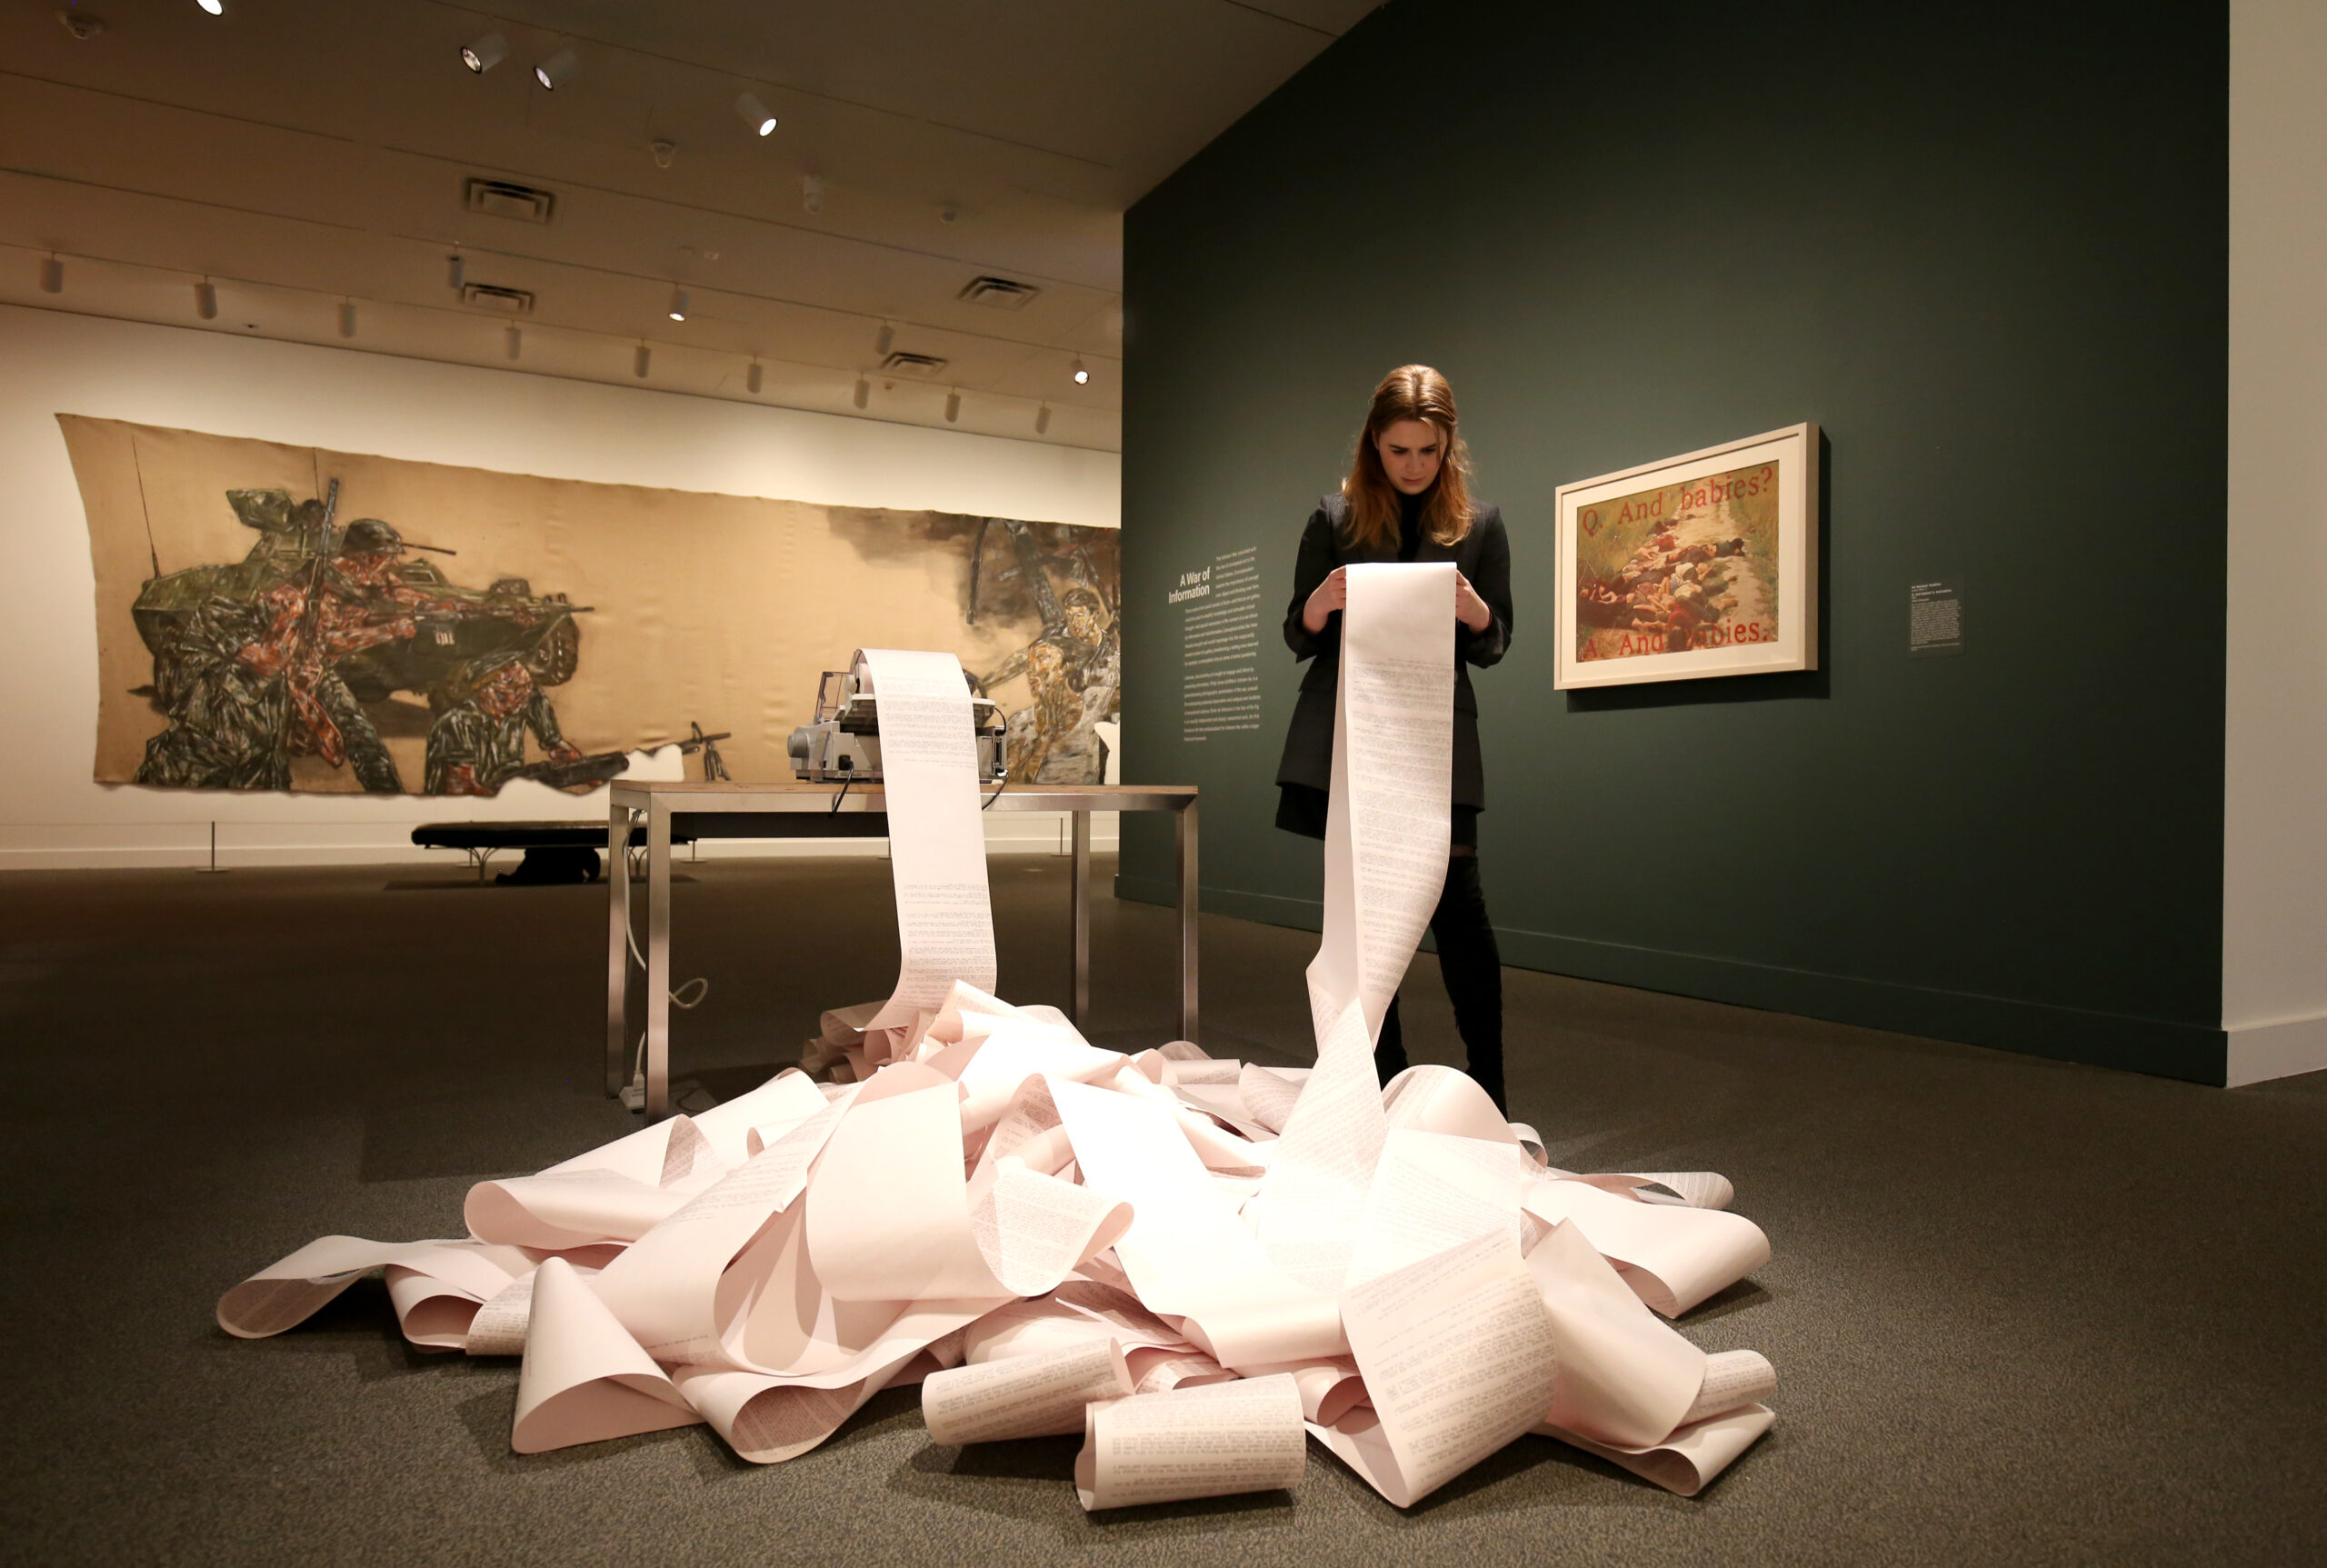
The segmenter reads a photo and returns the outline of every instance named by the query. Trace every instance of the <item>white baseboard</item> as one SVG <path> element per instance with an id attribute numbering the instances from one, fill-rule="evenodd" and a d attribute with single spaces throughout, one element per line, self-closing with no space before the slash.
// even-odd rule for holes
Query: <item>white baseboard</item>
<path id="1" fill-rule="evenodd" d="M 2226 1086 L 2234 1087 L 2327 1069 L 2327 1014 L 2264 1024 L 2227 1029 Z"/>
<path id="2" fill-rule="evenodd" d="M 193 868 L 209 864 L 209 824 L 205 823 L 0 826 L 0 870 Z M 225 822 L 218 824 L 217 864 L 222 867 L 271 867 L 364 864 L 467 867 L 467 857 L 458 851 L 425 849 L 411 844 L 407 824 L 286 824 Z M 691 854 L 700 859 L 851 856 L 886 857 L 886 839 L 704 840 Z M 1065 854 L 1070 847 L 1066 814 L 1028 813 L 990 816 L 984 824 L 989 854 Z M 1117 813 L 1093 814 L 1094 849 L 1111 852 L 1117 846 Z M 684 864 L 692 854 L 681 847 L 674 858 Z M 514 864 L 514 854 L 495 861 Z"/>

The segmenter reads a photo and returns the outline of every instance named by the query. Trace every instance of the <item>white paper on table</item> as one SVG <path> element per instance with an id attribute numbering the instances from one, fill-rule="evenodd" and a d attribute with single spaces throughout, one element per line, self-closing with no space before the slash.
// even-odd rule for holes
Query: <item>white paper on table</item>
<path id="1" fill-rule="evenodd" d="M 216 1321 L 226 1333 L 241 1338 L 267 1337 L 283 1333 L 311 1316 L 373 1268 L 394 1265 L 429 1278 L 481 1303 L 508 1286 L 515 1264 L 530 1267 L 514 1250 L 464 1241 L 379 1242 L 335 1234 L 311 1243 L 224 1293 L 215 1310 Z"/>
<path id="2" fill-rule="evenodd" d="M 1600 1253 L 1617 1264 L 1629 1284 L 1650 1306 L 1667 1317 L 1677 1316 L 1746 1276 L 1769 1260 L 1771 1250 L 1766 1235 L 1748 1219 L 1723 1211 L 1637 1202 L 1579 1180 L 1537 1179 L 1526 1184 L 1522 1205 L 1546 1223 L 1573 1221 Z"/>
<path id="3" fill-rule="evenodd" d="M 1553 1437 L 1602 1457 L 1682 1497 L 1694 1497 L 1774 1423 L 1774 1413 L 1767 1406 L 1753 1404 L 1683 1427 L 1660 1443 L 1633 1448 L 1611 1445 L 1547 1424 L 1535 1428 L 1537 1434 Z"/>
<path id="4" fill-rule="evenodd" d="M 1142 1395 L 1086 1407 L 1084 1444 L 1074 1463 L 1078 1495 L 1085 1511 L 1290 1488 L 1306 1473 L 1306 1452 L 1300 1396 L 1292 1376 L 1281 1374 Z"/>
<path id="5" fill-rule="evenodd" d="M 1049 1085 L 1088 1185 L 1131 1203 L 1133 1222 L 1112 1249 L 1134 1293 L 1150 1312 L 1187 1320 L 1189 1337 L 1225 1366 L 1323 1358 L 1348 1351 L 1333 1297 L 1299 1286 L 1273 1265 L 1232 1208 L 1170 1114 L 1152 1103 L 1083 1084 L 1054 1079 Z"/>
<path id="6" fill-rule="evenodd" d="M 1552 1331 L 1536 1283 L 1508 1237 L 1486 1234 L 1343 1293 L 1343 1316 L 1372 1407 L 1351 1411 L 1338 1424 L 1310 1429 L 1394 1505 L 1407 1507 L 1539 1423 L 1552 1402 L 1555 1361 Z"/>
<path id="7" fill-rule="evenodd" d="M 995 983 L 996 963 L 980 802 L 972 698 L 958 659 L 951 654 L 868 648 L 860 654 L 870 674 L 878 716 L 880 753 L 901 947 L 897 987 L 867 1028 L 886 1028 L 913 1024 L 921 1011 L 943 1008 L 958 979 L 990 994 Z"/>
<path id="8" fill-rule="evenodd" d="M 930 1374 L 922 1383 L 923 1411 L 931 1441 L 945 1446 L 1077 1433 L 1084 1428 L 1084 1407 L 1093 1403 L 1127 1397 L 1135 1391 L 1121 1344 L 1108 1337 L 1064 1346 L 1045 1353 L 965 1365 Z"/>
<path id="9" fill-rule="evenodd" d="M 565 1261 L 553 1258 L 541 1265 L 534 1277 L 531 1317 L 511 1436 L 513 1451 L 529 1453 L 699 1423 L 703 1419 Z"/>

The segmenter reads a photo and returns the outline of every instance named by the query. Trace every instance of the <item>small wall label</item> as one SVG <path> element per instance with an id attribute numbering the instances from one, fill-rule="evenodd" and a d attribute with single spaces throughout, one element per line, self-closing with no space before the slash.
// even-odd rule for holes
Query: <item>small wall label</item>
<path id="1" fill-rule="evenodd" d="M 1962 650 L 1962 579 L 1910 584 L 1909 655 L 1915 658 L 1959 654 Z"/>

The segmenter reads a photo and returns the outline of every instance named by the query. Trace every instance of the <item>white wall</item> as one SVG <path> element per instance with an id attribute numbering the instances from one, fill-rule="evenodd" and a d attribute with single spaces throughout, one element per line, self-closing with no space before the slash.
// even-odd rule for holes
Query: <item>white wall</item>
<path id="1" fill-rule="evenodd" d="M 2327 6 L 2317 0 L 2234 0 L 2232 6 L 2228 625 L 2223 1026 L 2229 1033 L 2232 1084 L 2327 1067 Z"/>
<path id="2" fill-rule="evenodd" d="M 494 802 L 162 791 L 96 784 L 91 778 L 98 693 L 91 558 L 77 485 L 55 415 L 63 412 L 417 460 L 594 481 L 867 506 L 934 509 L 1102 526 L 1120 524 L 1120 457 L 1105 453 L 182 329 L 0 305 L 0 867 L 198 864 L 215 821 L 223 864 L 412 859 L 411 825 L 445 818 L 603 816 L 603 794 L 572 796 L 514 784 Z M 1054 818 L 993 816 L 995 835 L 1044 849 L 1057 842 Z"/>

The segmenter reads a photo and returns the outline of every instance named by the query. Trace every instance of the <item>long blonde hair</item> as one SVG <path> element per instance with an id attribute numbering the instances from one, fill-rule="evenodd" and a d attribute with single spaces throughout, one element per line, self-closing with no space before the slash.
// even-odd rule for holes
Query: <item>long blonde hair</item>
<path id="1" fill-rule="evenodd" d="M 1470 457 L 1458 429 L 1456 407 L 1450 385 L 1439 372 L 1426 365 L 1409 365 L 1392 371 L 1377 386 L 1367 419 L 1359 435 L 1351 473 L 1341 486 L 1349 509 L 1345 533 L 1350 543 L 1371 549 L 1394 548 L 1400 541 L 1401 495 L 1383 470 L 1377 446 L 1377 436 L 1391 425 L 1407 419 L 1426 422 L 1439 432 L 1444 449 L 1439 475 L 1428 497 L 1422 519 L 1423 533 L 1441 546 L 1461 543 L 1473 524 Z"/>

